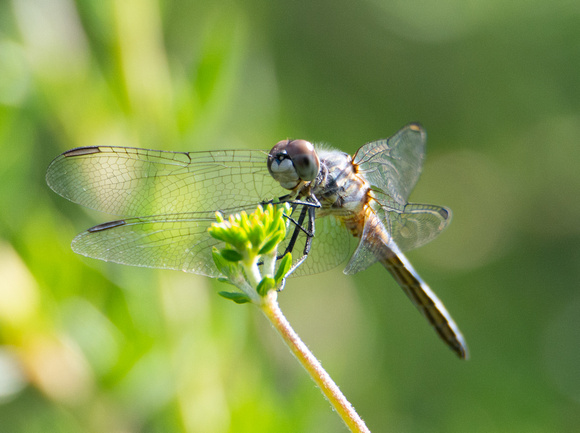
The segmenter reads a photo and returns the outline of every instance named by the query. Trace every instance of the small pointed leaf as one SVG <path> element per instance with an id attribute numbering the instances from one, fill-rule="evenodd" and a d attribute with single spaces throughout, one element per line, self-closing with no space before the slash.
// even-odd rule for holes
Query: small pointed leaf
<path id="1" fill-rule="evenodd" d="M 235 250 L 233 249 L 225 248 L 221 250 L 221 256 L 226 260 L 230 262 L 238 262 L 242 260 L 243 258 L 242 254 Z"/>
<path id="2" fill-rule="evenodd" d="M 250 298 L 246 295 L 242 293 L 236 292 L 231 292 L 222 291 L 218 292 L 218 294 L 223 297 L 230 300 L 234 301 L 236 303 L 241 304 L 251 302 Z"/>
<path id="3" fill-rule="evenodd" d="M 275 281 L 273 278 L 269 277 L 264 277 L 260 282 L 257 287 L 257 291 L 260 296 L 265 296 L 268 292 L 270 290 L 275 288 L 276 286 Z"/>
<path id="4" fill-rule="evenodd" d="M 280 261 L 278 268 L 275 275 L 275 281 L 278 286 L 291 268 L 292 264 L 292 257 L 291 253 L 288 252 Z"/>

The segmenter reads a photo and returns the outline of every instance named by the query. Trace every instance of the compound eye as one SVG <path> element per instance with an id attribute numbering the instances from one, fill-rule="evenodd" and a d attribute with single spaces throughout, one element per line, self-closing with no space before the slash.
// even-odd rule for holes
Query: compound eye
<path id="1" fill-rule="evenodd" d="M 317 154 L 312 144 L 305 140 L 292 140 L 287 145 L 286 150 L 293 163 L 300 178 L 305 181 L 312 181 L 317 177 L 320 167 L 320 162 Z"/>
<path id="2" fill-rule="evenodd" d="M 304 140 L 284 140 L 277 143 L 270 152 L 268 158 L 268 168 L 271 175 L 286 189 L 293 189 L 302 181 L 311 181 L 315 179 L 318 174 L 320 166 L 319 159 L 311 143 Z"/>

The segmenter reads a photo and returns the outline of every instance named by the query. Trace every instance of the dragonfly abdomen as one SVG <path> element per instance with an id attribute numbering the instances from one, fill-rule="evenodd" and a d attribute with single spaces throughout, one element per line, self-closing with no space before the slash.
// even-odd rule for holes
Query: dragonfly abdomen
<path id="1" fill-rule="evenodd" d="M 403 254 L 389 249 L 390 253 L 385 255 L 379 260 L 384 267 L 388 270 L 421 313 L 425 316 L 438 334 L 443 340 L 460 358 L 467 359 L 469 355 L 467 347 L 463 337 L 457 326 L 443 304 L 430 288 L 420 277 Z"/>

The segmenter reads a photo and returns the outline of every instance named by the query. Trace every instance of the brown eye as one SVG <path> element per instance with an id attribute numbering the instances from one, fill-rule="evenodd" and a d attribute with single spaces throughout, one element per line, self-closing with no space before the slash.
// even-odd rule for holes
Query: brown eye
<path id="1" fill-rule="evenodd" d="M 298 185 L 300 180 L 307 181 L 311 181 L 315 179 L 318 174 L 320 166 L 319 159 L 312 144 L 304 140 L 284 140 L 277 143 L 270 152 L 268 158 L 268 168 L 271 174 L 284 188 L 291 189 Z"/>
<path id="2" fill-rule="evenodd" d="M 313 146 L 310 142 L 303 140 L 294 140 L 288 143 L 287 150 L 288 154 L 292 160 L 300 178 L 306 181 L 312 181 L 317 177 L 320 166 L 319 158 Z"/>

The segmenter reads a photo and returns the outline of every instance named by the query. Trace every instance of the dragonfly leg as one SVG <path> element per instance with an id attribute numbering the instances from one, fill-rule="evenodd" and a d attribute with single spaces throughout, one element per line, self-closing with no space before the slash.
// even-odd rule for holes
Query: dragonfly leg
<path id="1" fill-rule="evenodd" d="M 306 228 L 304 228 L 302 224 L 304 218 L 298 220 L 297 222 L 295 219 L 288 215 L 284 215 L 287 219 L 295 225 L 296 229 L 298 229 L 305 233 L 308 236 L 313 236 L 310 231 Z M 288 252 L 288 248 L 287 251 L 285 252 Z M 302 208 L 305 209 L 307 208 Z"/>
<path id="2" fill-rule="evenodd" d="M 293 250 L 299 234 L 302 230 L 306 235 L 309 239 L 312 234 L 308 231 L 304 229 L 303 224 L 307 214 L 309 208 L 303 207 L 301 211 L 297 222 L 289 216 L 287 216 L 294 225 L 294 230 L 291 238 L 289 243 L 284 252 L 280 257 L 281 258 L 287 253 L 292 252 Z"/>
<path id="3" fill-rule="evenodd" d="M 284 253 L 278 258 L 282 258 L 286 253 L 294 251 L 293 250 L 299 234 L 300 229 L 307 237 L 306 243 L 303 256 L 306 256 L 310 250 L 311 241 L 314 236 L 314 228 L 315 210 L 321 206 L 319 200 L 314 196 L 308 196 L 306 202 L 296 201 L 291 202 L 294 209 L 299 205 L 306 204 L 301 211 L 301 212 L 297 222 L 291 216 L 285 215 L 295 226 L 295 229 L 292 235 L 292 237 Z M 308 214 L 308 227 L 306 230 L 303 225 L 307 214 Z"/>
<path id="4" fill-rule="evenodd" d="M 299 260 L 295 263 L 286 275 L 287 276 L 293 273 L 307 258 L 311 248 L 312 243 L 315 233 L 315 211 L 316 207 L 309 206 L 311 207 L 303 207 L 300 217 L 299 222 L 303 223 L 307 212 L 308 216 L 308 230 L 302 229 L 306 235 L 306 240 L 302 255 Z M 293 248 L 297 238 L 298 234 L 298 227 L 302 227 L 301 223 L 295 230 L 292 238 L 285 253 L 287 252 L 291 246 Z M 318 203 L 319 204 L 315 197 L 311 197 Z"/>
<path id="5" fill-rule="evenodd" d="M 314 235 L 310 231 L 304 228 L 303 224 L 305 217 L 305 211 L 306 207 L 311 208 L 320 208 L 321 206 L 320 202 L 313 196 L 308 197 L 313 201 L 292 200 L 290 195 L 285 195 L 287 196 L 280 197 L 276 203 L 272 200 L 260 203 L 263 205 L 268 204 L 272 204 L 276 205 L 286 203 L 290 204 L 294 211 L 298 205 L 304 206 L 298 221 L 297 221 L 289 215 L 284 214 L 284 217 L 290 221 L 298 228 L 311 238 Z M 292 251 L 298 234 L 294 232 L 292 241 L 291 241 L 284 254 Z M 280 259 L 284 256 L 282 255 L 276 258 Z"/>
<path id="6" fill-rule="evenodd" d="M 275 205 L 286 203 L 293 205 L 300 205 L 318 208 L 321 207 L 320 202 L 312 195 L 308 197 L 306 201 L 296 199 L 293 194 L 289 194 L 284 196 L 279 197 L 276 202 L 274 199 L 266 201 L 259 203 L 262 205 L 266 205 L 270 204 Z"/>
<path id="7" fill-rule="evenodd" d="M 322 206 L 321 205 L 317 199 L 313 196 L 309 197 L 316 201 L 309 201 L 293 200 L 285 201 L 288 203 L 292 205 L 302 205 L 308 207 L 315 208 L 319 208 Z"/>

